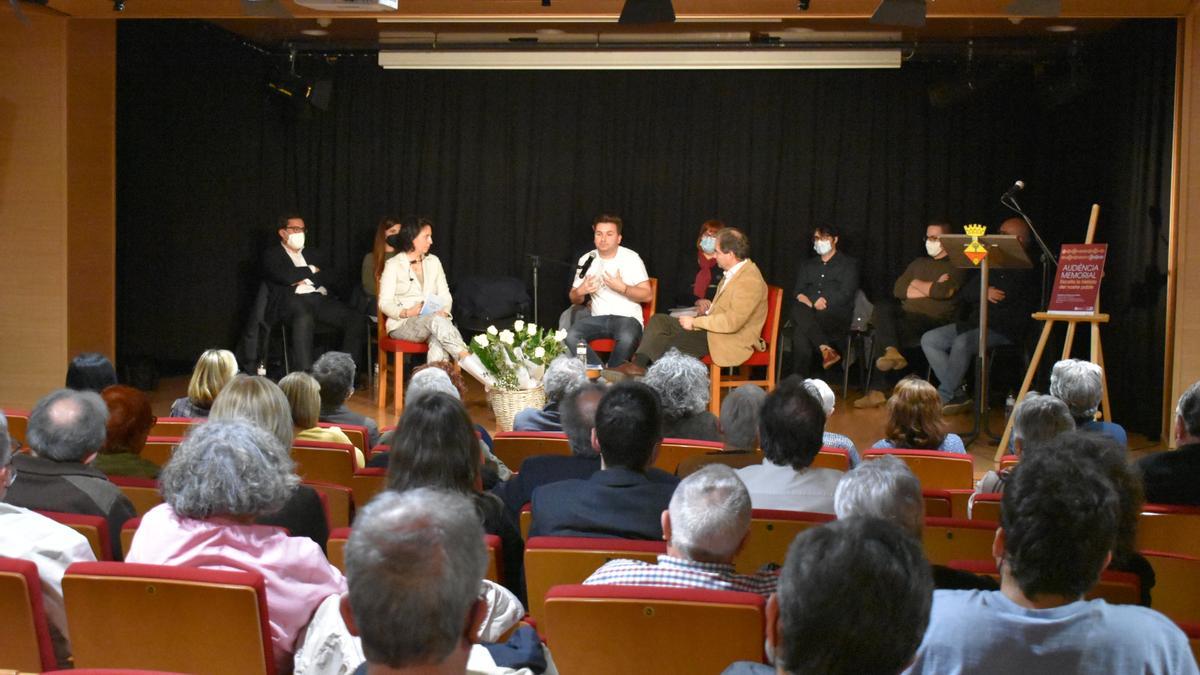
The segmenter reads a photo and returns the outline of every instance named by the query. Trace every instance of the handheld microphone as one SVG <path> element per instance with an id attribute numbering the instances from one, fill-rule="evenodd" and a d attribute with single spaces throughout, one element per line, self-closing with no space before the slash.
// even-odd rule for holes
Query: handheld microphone
<path id="1" fill-rule="evenodd" d="M 578 278 L 581 279 L 585 276 L 596 256 L 596 252 L 591 252 L 579 266 L 577 272 Z"/>
<path id="2" fill-rule="evenodd" d="M 1013 197 L 1017 193 L 1024 189 L 1025 185 L 1022 180 L 1018 180 L 1002 195 L 1002 200 L 1007 200 Z"/>

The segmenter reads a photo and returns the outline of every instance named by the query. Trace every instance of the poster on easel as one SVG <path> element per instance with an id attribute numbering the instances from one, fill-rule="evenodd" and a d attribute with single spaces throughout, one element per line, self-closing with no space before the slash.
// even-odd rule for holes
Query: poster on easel
<path id="1" fill-rule="evenodd" d="M 1096 312 L 1099 293 L 1107 252 L 1107 244 L 1064 244 L 1061 250 L 1057 272 L 1049 305 L 1047 311 L 1051 313 L 1073 315 L 1089 315 Z"/>

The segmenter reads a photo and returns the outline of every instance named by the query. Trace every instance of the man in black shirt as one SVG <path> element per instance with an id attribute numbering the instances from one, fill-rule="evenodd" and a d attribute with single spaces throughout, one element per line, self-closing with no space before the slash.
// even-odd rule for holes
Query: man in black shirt
<path id="1" fill-rule="evenodd" d="M 1148 503 L 1194 506 L 1200 506 L 1200 381 L 1190 386 L 1180 398 L 1177 405 L 1173 432 L 1177 446 L 1176 450 L 1155 453 L 1144 457 L 1137 462 L 1137 467 L 1142 475 L 1145 491 L 1145 498 Z"/>
<path id="2" fill-rule="evenodd" d="M 833 345 L 846 334 L 852 317 L 855 295 L 859 287 L 859 269 L 857 260 L 838 251 L 839 230 L 833 225 L 821 225 L 814 230 L 812 240 L 816 256 L 804 260 L 798 268 L 791 307 L 794 372 L 806 378 L 813 372 L 813 360 L 819 355 L 823 367 L 828 369 L 842 358 Z"/>
<path id="3" fill-rule="evenodd" d="M 957 391 L 978 350 L 979 330 L 979 284 L 978 277 L 965 281 L 960 295 L 961 301 L 971 309 L 968 319 L 926 331 L 921 338 L 921 347 L 938 381 L 938 391 L 943 404 L 943 413 L 949 415 L 964 413 L 971 409 L 972 401 L 964 392 Z M 1037 301 L 1037 273 L 1030 269 L 997 269 L 990 272 L 986 299 L 989 303 L 988 343 L 991 347 L 1017 343 L 1024 337 Z M 1029 241 L 1029 229 L 1021 218 L 1010 218 L 1000 225 L 999 234 L 1015 236 L 1024 248 Z"/>

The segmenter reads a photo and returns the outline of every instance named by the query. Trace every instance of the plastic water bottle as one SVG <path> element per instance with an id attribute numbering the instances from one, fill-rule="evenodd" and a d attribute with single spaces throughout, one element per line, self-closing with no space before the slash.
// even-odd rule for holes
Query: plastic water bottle
<path id="1" fill-rule="evenodd" d="M 584 340 L 580 340 L 577 345 L 576 350 L 576 354 L 578 359 L 585 369 L 587 368 L 587 345 Z"/>
<path id="2" fill-rule="evenodd" d="M 1005 401 L 1005 420 L 1011 418 L 1016 402 L 1014 395 L 1010 390 Z"/>
<path id="3" fill-rule="evenodd" d="M 267 371 L 264 363 L 260 362 L 257 366 L 256 370 L 256 374 L 259 376 L 266 377 Z"/>
<path id="4" fill-rule="evenodd" d="M 377 362 L 373 364 L 373 371 L 371 377 L 371 391 L 376 391 L 379 383 L 380 368 L 380 364 Z"/>

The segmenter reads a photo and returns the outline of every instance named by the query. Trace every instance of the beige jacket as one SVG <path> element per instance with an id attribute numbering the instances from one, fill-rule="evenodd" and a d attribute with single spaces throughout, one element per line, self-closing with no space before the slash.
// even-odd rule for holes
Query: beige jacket
<path id="1" fill-rule="evenodd" d="M 694 327 L 706 331 L 710 357 L 718 365 L 723 367 L 740 365 L 755 351 L 762 351 L 766 348 L 761 339 L 761 332 L 767 316 L 767 285 L 757 265 L 748 259 L 730 281 L 727 273 L 718 287 L 709 314 L 695 318 Z"/>
<path id="2" fill-rule="evenodd" d="M 428 295 L 435 295 L 442 303 L 445 310 L 450 312 L 452 300 L 444 270 L 439 260 L 435 255 L 427 254 L 422 261 L 424 284 L 417 280 L 407 256 L 400 254 L 389 259 L 385 265 L 380 282 L 378 305 L 383 314 L 387 317 L 386 329 L 389 333 L 400 327 L 408 319 L 400 317 L 402 313 L 412 307 L 423 303 Z"/>

